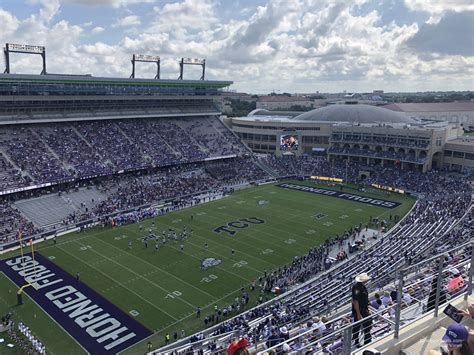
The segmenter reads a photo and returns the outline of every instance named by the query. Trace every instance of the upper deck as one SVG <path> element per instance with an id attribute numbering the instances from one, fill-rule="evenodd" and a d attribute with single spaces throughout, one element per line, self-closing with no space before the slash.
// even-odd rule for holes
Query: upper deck
<path id="1" fill-rule="evenodd" d="M 71 75 L 55 74 L 37 75 L 15 74 L 0 74 L 0 95 L 117 95 L 121 96 L 136 95 L 218 95 L 223 88 L 231 85 L 233 81 L 193 80 L 151 79 L 139 79 L 96 77 L 89 75 Z"/>

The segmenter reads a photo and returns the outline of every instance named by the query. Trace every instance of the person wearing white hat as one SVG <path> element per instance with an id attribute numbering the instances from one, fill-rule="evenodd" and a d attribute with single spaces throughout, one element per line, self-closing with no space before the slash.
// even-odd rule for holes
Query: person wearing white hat
<path id="1" fill-rule="evenodd" d="M 371 342 L 371 329 L 372 321 L 370 317 L 369 304 L 368 291 L 366 285 L 371 278 L 367 273 L 363 273 L 356 276 L 355 280 L 356 282 L 352 288 L 352 316 L 355 322 L 365 320 L 360 323 L 358 323 L 353 326 L 353 334 L 352 339 L 356 347 L 360 347 L 359 337 L 359 333 L 361 326 L 364 334 L 364 344 L 366 345 Z"/>
<path id="2" fill-rule="evenodd" d="M 289 337 L 289 333 L 288 330 L 286 326 L 283 326 L 279 328 L 280 336 L 282 339 L 287 340 L 288 340 L 290 336 Z"/>

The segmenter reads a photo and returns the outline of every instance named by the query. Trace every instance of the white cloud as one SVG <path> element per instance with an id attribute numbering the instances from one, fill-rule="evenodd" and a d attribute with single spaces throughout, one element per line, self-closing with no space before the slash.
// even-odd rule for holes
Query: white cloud
<path id="1" fill-rule="evenodd" d="M 53 17 L 59 13 L 60 5 L 59 0 L 41 0 L 40 2 L 43 6 L 40 10 L 39 15 L 40 19 L 46 22 L 50 22 L 53 18 Z"/>
<path id="2" fill-rule="evenodd" d="M 405 0 L 405 4 L 407 8 L 413 11 L 422 11 L 433 14 L 438 14 L 449 11 L 461 12 L 464 11 L 474 11 L 474 4 L 472 0 Z"/>
<path id="3" fill-rule="evenodd" d="M 184 0 L 184 1 L 165 4 L 163 7 L 155 7 L 154 11 L 156 15 L 156 20 L 153 28 L 155 31 L 176 29 L 178 28 L 201 29 L 209 28 L 211 24 L 215 24 L 218 20 L 214 8 L 215 4 L 213 0 Z"/>
<path id="4" fill-rule="evenodd" d="M 267 92 L 273 89 L 292 92 L 329 91 L 366 91 L 378 88 L 389 90 L 405 90 L 472 89 L 472 77 L 474 73 L 474 58 L 464 51 L 464 45 L 452 43 L 452 48 L 443 52 L 427 42 L 421 46 L 415 39 L 427 38 L 433 25 L 418 23 L 399 25 L 395 23 L 383 24 L 378 11 L 364 12 L 359 5 L 365 1 L 339 0 L 269 0 L 262 6 L 252 8 L 248 15 L 241 12 L 222 20 L 219 6 L 226 6 L 226 1 L 208 0 L 175 0 L 159 7 L 144 9 L 132 8 L 115 10 L 118 19 L 113 29 L 99 18 L 94 19 L 94 29 L 86 24 L 73 25 L 63 16 L 57 0 L 42 0 L 40 11 L 26 18 L 17 18 L 17 14 L 0 9 L 0 43 L 11 42 L 38 44 L 47 46 L 48 72 L 89 73 L 100 76 L 116 76 L 127 77 L 130 73 L 130 57 L 132 53 L 154 54 L 162 57 L 162 78 L 176 78 L 178 74 L 178 57 L 206 57 L 208 79 L 235 80 L 234 88 L 254 92 Z M 454 11 L 441 1 L 428 0 L 423 3 L 436 6 L 429 15 L 441 18 L 436 30 L 436 38 L 447 38 L 443 18 Z M 33 56 L 22 56 L 14 59 L 12 69 L 21 72 L 38 72 L 39 61 Z M 143 1 L 108 0 L 99 2 L 103 5 L 122 7 Z M 467 3 L 450 3 L 459 13 L 466 12 Z M 98 2 L 90 0 L 61 0 L 61 5 L 70 2 L 85 4 Z M 187 68 L 185 78 L 199 77 L 193 70 L 198 68 Z M 411 10 L 419 10 L 421 1 L 413 0 Z M 101 33 L 101 42 L 95 42 L 92 34 Z M 143 24 L 139 32 L 130 29 L 139 24 Z"/>
<path id="5" fill-rule="evenodd" d="M 1 37 L 3 36 L 6 41 L 10 35 L 16 31 L 19 25 L 19 20 L 14 16 L 8 12 L 0 8 L 0 21 L 2 28 L 2 32 L 0 36 Z"/>
<path id="6" fill-rule="evenodd" d="M 436 24 L 428 23 L 423 25 L 415 35 L 406 42 L 412 48 L 423 52 L 444 54 L 453 55 L 474 56 L 474 41 L 472 35 L 474 27 L 474 11 L 466 11 L 461 13 L 451 12 L 446 13 Z"/>
<path id="7" fill-rule="evenodd" d="M 98 26 L 96 27 L 94 27 L 91 31 L 91 33 L 96 34 L 102 33 L 105 29 L 104 27 Z"/>
<path id="8" fill-rule="evenodd" d="M 157 1 L 155 0 L 61 0 L 63 4 L 64 3 L 70 3 L 86 5 L 91 6 L 110 6 L 116 8 L 125 7 L 129 5 L 131 5 L 143 3 L 154 3 Z"/>
<path id="9" fill-rule="evenodd" d="M 140 25 L 141 22 L 139 17 L 135 15 L 131 15 L 124 17 L 117 20 L 117 22 L 111 27 L 128 27 Z"/>

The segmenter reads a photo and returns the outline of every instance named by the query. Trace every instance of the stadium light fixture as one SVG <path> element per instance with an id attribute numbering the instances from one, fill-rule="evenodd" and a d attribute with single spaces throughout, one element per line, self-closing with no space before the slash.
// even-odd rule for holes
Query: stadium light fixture
<path id="1" fill-rule="evenodd" d="M 6 46 L 9 51 L 10 52 L 31 53 L 40 54 L 45 53 L 45 47 L 43 46 L 28 45 L 22 44 L 17 44 L 7 43 Z"/>
<path id="2" fill-rule="evenodd" d="M 152 55 L 134 54 L 133 54 L 131 62 L 132 64 L 132 73 L 129 78 L 135 78 L 135 63 L 138 62 L 149 62 L 156 63 L 157 65 L 157 72 L 154 79 L 160 79 L 160 62 L 161 60 L 159 56 Z"/>
<path id="3" fill-rule="evenodd" d="M 205 71 L 206 61 L 205 59 L 191 58 L 181 58 L 180 63 L 179 61 L 180 69 L 180 74 L 178 80 L 183 80 L 184 69 L 184 65 L 200 65 L 202 68 L 202 74 L 200 80 L 205 80 Z"/>
<path id="4" fill-rule="evenodd" d="M 41 55 L 42 59 L 42 66 L 43 66 L 41 74 L 44 75 L 46 74 L 46 51 L 44 46 L 28 45 L 24 44 L 20 44 L 6 43 L 4 50 L 6 69 L 5 67 L 4 73 L 10 74 L 10 53 L 36 54 Z"/>

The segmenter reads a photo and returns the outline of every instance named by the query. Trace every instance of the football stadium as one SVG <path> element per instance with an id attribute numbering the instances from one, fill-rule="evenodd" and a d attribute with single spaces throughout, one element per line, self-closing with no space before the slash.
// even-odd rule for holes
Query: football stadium
<path id="1" fill-rule="evenodd" d="M 10 74 L 9 66 L 0 77 L 0 277 L 0 354 L 361 354 L 421 354 L 438 345 L 437 341 L 467 307 L 473 283 L 472 143 L 460 137 L 462 130 L 456 123 L 419 122 L 384 109 L 354 104 L 313 110 L 291 119 L 252 116 L 232 119 L 222 116 L 216 101 L 232 81 L 205 80 L 206 60 L 181 58 L 179 80 L 160 79 L 160 57 L 133 55 L 133 73 L 130 79 L 47 73 L 44 59 L 42 75 Z M 142 61 L 158 64 L 156 79 L 136 79 L 134 63 Z M 44 47 L 6 44 L 5 52 L 33 53 L 44 55 Z M 187 64 L 202 67 L 201 80 L 185 80 L 182 75 Z"/>

